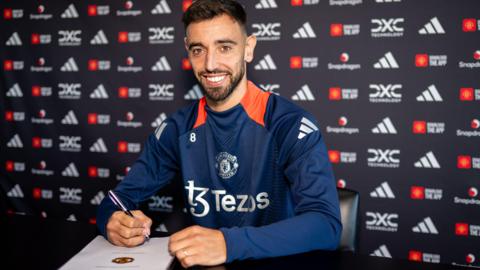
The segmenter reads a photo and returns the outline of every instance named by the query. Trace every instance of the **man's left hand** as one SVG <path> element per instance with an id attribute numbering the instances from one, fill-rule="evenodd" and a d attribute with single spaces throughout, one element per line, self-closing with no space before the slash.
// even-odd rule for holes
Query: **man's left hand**
<path id="1" fill-rule="evenodd" d="M 177 258 L 185 269 L 194 265 L 198 265 L 211 266 L 225 263 L 226 259 L 226 245 L 223 233 L 219 230 L 211 229 L 195 225 L 182 230 L 172 235 L 169 240 L 169 252 Z"/>

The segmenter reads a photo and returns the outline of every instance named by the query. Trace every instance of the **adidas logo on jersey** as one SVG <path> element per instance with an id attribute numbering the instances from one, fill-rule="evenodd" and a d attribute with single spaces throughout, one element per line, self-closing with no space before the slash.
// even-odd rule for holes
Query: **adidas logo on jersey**
<path id="1" fill-rule="evenodd" d="M 437 17 L 433 17 L 429 22 L 425 24 L 423 28 L 419 29 L 418 33 L 423 35 L 430 34 L 445 34 L 445 30 L 444 29 L 440 23 Z"/>
<path id="2" fill-rule="evenodd" d="M 294 39 L 303 39 L 312 38 L 316 38 L 316 35 L 311 26 L 309 22 L 306 22 L 292 35 Z"/>
<path id="3" fill-rule="evenodd" d="M 295 101 L 314 101 L 315 99 L 308 85 L 305 84 L 290 98 Z"/>
<path id="4" fill-rule="evenodd" d="M 168 62 L 166 57 L 165 56 L 161 56 L 158 61 L 152 66 L 151 70 L 154 71 L 171 71 L 171 68 Z"/>
<path id="5" fill-rule="evenodd" d="M 98 138 L 93 144 L 90 148 L 90 152 L 105 153 L 109 152 L 108 151 L 107 147 L 106 147 L 105 143 L 102 138 Z"/>
<path id="6" fill-rule="evenodd" d="M 15 83 L 9 90 L 6 94 L 7 97 L 23 97 L 23 93 L 20 88 L 18 84 L 19 83 Z"/>
<path id="7" fill-rule="evenodd" d="M 434 86 L 436 85 L 429 85 L 427 89 L 423 91 L 420 95 L 416 97 L 416 100 L 422 102 L 442 102 L 443 100 L 436 87 Z"/>
<path id="8" fill-rule="evenodd" d="M 156 5 L 154 9 L 151 10 L 151 14 L 168 14 L 172 13 L 172 12 L 166 0 L 160 0 L 158 4 Z"/>
<path id="9" fill-rule="evenodd" d="M 79 177 L 79 174 L 77 169 L 74 163 L 73 162 L 69 164 L 68 165 L 62 172 L 61 175 L 67 177 Z"/>
<path id="10" fill-rule="evenodd" d="M 276 70 L 277 68 L 270 54 L 267 54 L 260 60 L 258 64 L 254 66 L 254 69 L 257 70 Z"/>
<path id="11" fill-rule="evenodd" d="M 73 111 L 74 110 L 70 110 L 64 117 L 61 121 L 62 124 L 69 125 L 78 125 L 78 121 Z"/>
<path id="12" fill-rule="evenodd" d="M 101 201 L 105 198 L 105 195 L 103 191 L 99 191 L 90 201 L 91 204 L 94 205 L 100 205 Z"/>
<path id="13" fill-rule="evenodd" d="M 166 228 L 165 224 L 159 224 L 158 228 L 157 226 L 155 230 L 155 231 L 160 232 L 168 232 L 167 228 Z"/>
<path id="14" fill-rule="evenodd" d="M 429 234 L 439 234 L 439 233 L 432 221 L 430 217 L 426 217 L 425 219 L 420 222 L 415 226 L 412 229 L 413 232 Z"/>
<path id="15" fill-rule="evenodd" d="M 318 131 L 318 129 L 315 124 L 314 125 L 311 121 L 304 117 L 302 117 L 298 135 L 297 138 L 300 139 L 304 138 L 307 135 L 315 131 Z"/>
<path id="16" fill-rule="evenodd" d="M 392 258 L 392 257 L 389 251 L 386 246 L 387 245 L 381 245 L 378 249 L 374 250 L 370 255 L 370 256 L 383 257 L 388 258 Z"/>
<path id="17" fill-rule="evenodd" d="M 95 45 L 100 45 L 107 44 L 109 43 L 107 38 L 105 34 L 101 28 L 94 37 L 90 40 L 90 44 Z"/>
<path id="18" fill-rule="evenodd" d="M 370 193 L 370 197 L 377 198 L 385 198 L 394 199 L 395 197 L 395 196 L 388 183 L 389 182 L 383 182 L 381 185 L 376 188 L 375 189 L 375 190 Z"/>
<path id="19" fill-rule="evenodd" d="M 385 57 L 379 58 L 381 59 L 372 66 L 376 69 L 388 69 L 399 68 L 399 66 L 392 53 L 391 52 L 387 52 L 384 56 Z"/>
<path id="20" fill-rule="evenodd" d="M 78 18 L 79 16 L 79 15 L 74 5 L 72 4 L 70 4 L 65 11 L 61 14 L 61 18 Z"/>
<path id="21" fill-rule="evenodd" d="M 151 126 L 154 128 L 158 127 L 164 122 L 167 117 L 165 113 L 160 113 L 158 117 L 151 123 Z"/>
<path id="22" fill-rule="evenodd" d="M 16 134 L 8 141 L 7 146 L 7 147 L 12 148 L 23 148 L 23 144 L 21 140 L 19 135 L 17 134 Z"/>
<path id="23" fill-rule="evenodd" d="M 377 133 L 386 134 L 397 134 L 397 132 L 394 126 L 389 117 L 387 117 L 383 119 L 382 122 L 378 123 L 376 127 L 372 128 L 372 133 L 379 134 Z"/>
<path id="24" fill-rule="evenodd" d="M 95 99 L 108 99 L 109 97 L 103 84 L 101 84 L 97 86 L 90 95 L 90 98 Z"/>
<path id="25" fill-rule="evenodd" d="M 17 32 L 14 32 L 6 42 L 6 46 L 21 46 L 22 44 L 22 42 Z"/>
<path id="26" fill-rule="evenodd" d="M 13 198 L 23 198 L 24 196 L 24 195 L 19 185 L 17 183 L 11 190 L 7 192 L 7 196 Z"/>
<path id="27" fill-rule="evenodd" d="M 425 156 L 421 157 L 419 161 L 415 162 L 414 167 L 419 168 L 433 168 L 437 169 L 441 168 L 441 167 L 434 155 L 432 151 L 429 151 Z"/>
<path id="28" fill-rule="evenodd" d="M 193 86 L 193 88 L 188 91 L 187 94 L 184 95 L 184 99 L 187 100 L 197 100 L 202 98 L 203 96 L 202 92 L 199 85 L 197 84 Z"/>
<path id="29" fill-rule="evenodd" d="M 77 72 L 79 70 L 77 65 L 73 57 L 70 57 L 64 64 L 60 69 L 63 72 Z"/>
<path id="30" fill-rule="evenodd" d="M 155 131 L 155 135 L 158 141 L 159 138 L 160 140 L 160 137 L 163 132 L 163 131 L 167 125 L 167 123 L 163 122 L 157 127 L 157 129 Z"/>
<path id="31" fill-rule="evenodd" d="M 275 1 L 276 0 L 261 0 L 255 5 L 255 9 L 271 9 L 276 8 L 278 7 Z"/>

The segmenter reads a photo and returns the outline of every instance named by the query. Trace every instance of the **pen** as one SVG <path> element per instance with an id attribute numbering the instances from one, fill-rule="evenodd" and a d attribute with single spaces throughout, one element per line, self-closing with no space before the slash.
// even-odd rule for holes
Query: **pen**
<path id="1" fill-rule="evenodd" d="M 135 218 L 134 216 L 129 209 L 126 208 L 126 207 L 116 194 L 115 194 L 113 190 L 109 190 L 108 193 L 109 197 L 116 206 L 121 209 L 124 213 L 133 218 Z M 145 238 L 148 240 L 149 239 L 149 235 L 147 234 L 145 234 Z"/>

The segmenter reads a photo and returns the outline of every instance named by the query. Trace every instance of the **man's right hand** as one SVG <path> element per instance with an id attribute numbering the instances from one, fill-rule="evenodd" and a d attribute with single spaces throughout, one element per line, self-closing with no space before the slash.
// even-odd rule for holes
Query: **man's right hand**
<path id="1" fill-rule="evenodd" d="M 112 214 L 106 226 L 107 236 L 108 240 L 113 244 L 118 246 L 131 247 L 137 246 L 141 244 L 145 241 L 145 236 L 150 234 L 150 228 L 152 224 L 152 220 L 150 218 L 143 214 L 143 212 L 139 210 L 131 211 L 135 218 L 133 218 L 127 215 L 122 211 L 117 211 Z"/>

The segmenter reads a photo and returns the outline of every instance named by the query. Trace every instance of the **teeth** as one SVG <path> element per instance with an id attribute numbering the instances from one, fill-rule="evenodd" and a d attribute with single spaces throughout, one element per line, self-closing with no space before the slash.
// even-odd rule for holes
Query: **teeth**
<path id="1" fill-rule="evenodd" d="M 221 81 L 226 77 L 224 76 L 218 76 L 214 77 L 207 77 L 206 79 L 211 82 L 217 82 Z"/>

